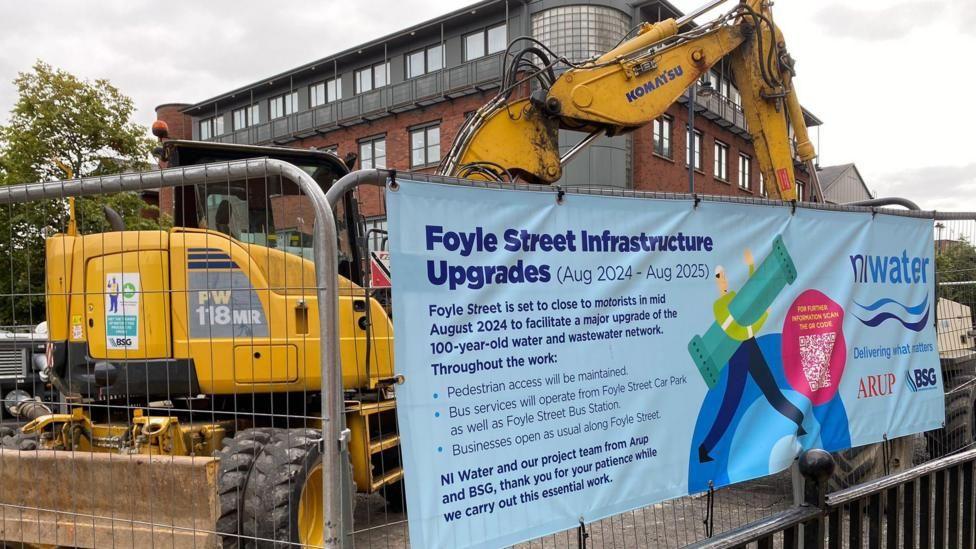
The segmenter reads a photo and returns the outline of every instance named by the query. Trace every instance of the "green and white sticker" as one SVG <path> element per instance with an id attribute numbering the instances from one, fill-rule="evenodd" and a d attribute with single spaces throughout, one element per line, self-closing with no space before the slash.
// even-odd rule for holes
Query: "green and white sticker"
<path id="1" fill-rule="evenodd" d="M 139 273 L 106 273 L 106 289 L 105 309 L 107 348 L 134 350 L 139 348 L 138 329 L 139 317 L 140 277 Z"/>

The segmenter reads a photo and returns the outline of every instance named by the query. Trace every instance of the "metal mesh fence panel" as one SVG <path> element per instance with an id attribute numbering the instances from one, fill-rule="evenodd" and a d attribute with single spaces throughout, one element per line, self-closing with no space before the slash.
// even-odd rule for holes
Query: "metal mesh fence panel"
<path id="1" fill-rule="evenodd" d="M 371 385 L 369 375 L 353 370 L 342 376 L 332 352 L 354 354 L 364 346 L 365 334 L 343 328 L 341 344 L 336 337 L 336 303 L 366 302 L 348 276 L 335 281 L 336 261 L 352 261 L 336 251 L 336 233 L 341 231 L 325 200 L 323 184 L 297 167 L 266 159 L 124 175 L 0 188 L 0 245 L 6 255 L 0 301 L 2 325 L 23 327 L 0 333 L 0 373 L 4 410 L 0 456 L 0 518 L 6 543 L 93 547 L 321 546 L 337 536 L 337 518 L 350 502 L 337 473 L 350 462 L 336 449 L 343 418 L 338 383 L 357 389 Z M 184 223 L 173 228 L 170 215 L 152 216 L 144 198 L 158 189 L 175 200 L 174 212 Z"/>

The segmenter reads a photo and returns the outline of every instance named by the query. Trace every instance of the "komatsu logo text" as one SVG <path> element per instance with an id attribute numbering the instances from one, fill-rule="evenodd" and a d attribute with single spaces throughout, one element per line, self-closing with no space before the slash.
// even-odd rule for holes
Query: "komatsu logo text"
<path id="1" fill-rule="evenodd" d="M 672 81 L 683 74 L 683 68 L 679 65 L 664 71 L 653 79 L 627 92 L 626 95 L 628 102 L 632 102 L 638 99 L 660 87 Z"/>

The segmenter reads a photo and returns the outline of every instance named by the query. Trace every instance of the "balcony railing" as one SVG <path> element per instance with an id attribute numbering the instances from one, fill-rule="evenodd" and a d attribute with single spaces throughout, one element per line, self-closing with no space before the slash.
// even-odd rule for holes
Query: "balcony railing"
<path id="1" fill-rule="evenodd" d="M 744 113 L 741 107 L 726 96 L 714 92 L 707 96 L 696 94 L 696 116 L 703 116 L 734 133 L 746 138 L 750 137 Z M 683 104 L 687 105 L 689 91 L 686 91 L 681 101 Z"/>
<path id="2" fill-rule="evenodd" d="M 262 144 L 272 142 L 285 142 L 378 118 L 391 113 L 400 113 L 423 106 L 496 86 L 501 72 L 502 54 L 496 54 L 465 63 L 461 65 L 407 80 L 310 109 L 216 137 L 210 140 L 241 144 Z"/>
<path id="3" fill-rule="evenodd" d="M 405 112 L 420 107 L 497 86 L 501 70 L 502 54 L 495 54 L 439 71 L 393 84 L 267 122 L 210 139 L 227 143 L 250 144 L 283 143 L 375 119 L 389 114 Z M 744 113 L 730 98 L 713 92 L 709 97 L 696 95 L 697 115 L 706 117 L 732 132 L 748 139 L 749 135 Z M 687 106 L 687 91 L 681 101 Z"/>

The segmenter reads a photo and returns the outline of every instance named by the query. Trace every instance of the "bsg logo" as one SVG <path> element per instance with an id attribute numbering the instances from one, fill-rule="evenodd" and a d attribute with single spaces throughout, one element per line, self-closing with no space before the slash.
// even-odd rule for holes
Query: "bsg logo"
<path id="1" fill-rule="evenodd" d="M 909 371 L 907 378 L 910 390 L 913 392 L 935 389 L 938 383 L 938 379 L 934 368 L 920 368 Z"/>

